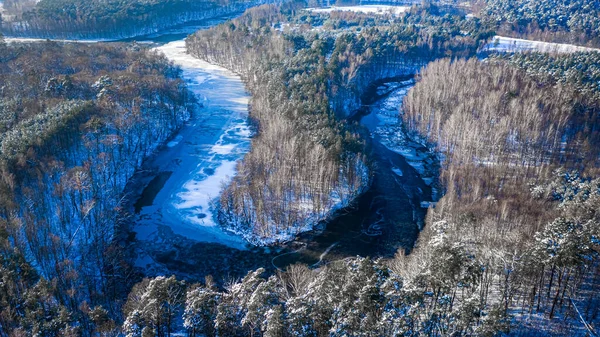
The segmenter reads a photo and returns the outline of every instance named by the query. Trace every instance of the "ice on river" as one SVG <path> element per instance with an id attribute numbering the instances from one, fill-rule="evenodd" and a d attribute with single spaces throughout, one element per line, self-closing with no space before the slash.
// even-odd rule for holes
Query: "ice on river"
<path id="1" fill-rule="evenodd" d="M 389 88 L 399 87 L 383 99 L 374 104 L 371 108 L 371 113 L 365 116 L 361 120 L 361 124 L 365 125 L 371 133 L 372 137 L 376 138 L 387 148 L 405 158 L 406 162 L 416 170 L 420 174 L 423 181 L 429 185 L 434 181 L 428 177 L 429 173 L 426 167 L 431 165 L 431 153 L 423 151 L 424 147 L 420 144 L 418 144 L 408 138 L 403 129 L 401 117 L 400 119 L 402 101 L 410 88 L 411 81 L 394 84 L 390 84 L 378 91 L 384 92 L 389 90 Z M 394 173 L 399 176 L 403 176 L 403 172 L 398 169 L 392 169 Z"/>
<path id="2" fill-rule="evenodd" d="M 142 208 L 135 231 L 139 240 L 148 241 L 164 240 L 162 225 L 168 226 L 172 232 L 196 241 L 219 243 L 236 248 L 243 248 L 245 244 L 241 238 L 224 232 L 216 223 L 213 216 L 211 205 L 219 195 L 222 188 L 235 175 L 237 162 L 249 151 L 251 131 L 247 123 L 249 97 L 239 76 L 223 68 L 192 57 L 185 52 L 185 44 L 182 40 L 169 43 L 156 49 L 182 68 L 184 78 L 188 83 L 189 88 L 203 105 L 179 133 L 153 160 L 158 170 L 173 172 L 154 199 L 153 204 Z"/>
<path id="3" fill-rule="evenodd" d="M 29 38 L 5 37 L 4 39 L 6 43 L 32 43 L 49 41 L 49 39 L 37 38 Z M 113 41 L 108 39 L 104 40 L 100 40 L 94 39 L 96 40 L 84 39 L 80 40 L 66 39 L 50 39 L 54 42 L 69 43 L 73 43 L 77 42 L 84 43 L 91 43 L 108 42 Z"/>

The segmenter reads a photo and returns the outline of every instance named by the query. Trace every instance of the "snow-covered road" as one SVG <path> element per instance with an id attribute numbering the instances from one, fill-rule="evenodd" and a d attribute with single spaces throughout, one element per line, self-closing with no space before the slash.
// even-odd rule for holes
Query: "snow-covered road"
<path id="1" fill-rule="evenodd" d="M 242 249 L 245 245 L 241 238 L 225 233 L 214 221 L 211 206 L 212 201 L 217 198 L 223 185 L 230 181 L 235 172 L 236 164 L 249 149 L 251 132 L 247 122 L 249 97 L 239 76 L 225 69 L 194 58 L 186 53 L 184 40 L 179 40 L 156 48 L 156 50 L 163 53 L 183 70 L 183 77 L 188 83 L 188 87 L 197 97 L 203 107 L 194 113 L 192 118 L 168 145 L 152 159 L 151 166 L 162 172 L 172 172 L 151 203 L 141 208 L 134 230 L 142 247 L 147 244 L 155 247 L 163 241 L 172 238 L 171 232 L 195 241 L 219 243 L 232 247 Z"/>

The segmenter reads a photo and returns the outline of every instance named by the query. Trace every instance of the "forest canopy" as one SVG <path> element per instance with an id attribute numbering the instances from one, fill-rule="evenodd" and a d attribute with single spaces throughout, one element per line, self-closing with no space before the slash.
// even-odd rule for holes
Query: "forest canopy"
<path id="1" fill-rule="evenodd" d="M 486 273 L 494 263 L 504 264 L 505 269 L 496 271 L 498 279 L 505 276 L 503 292 L 505 312 L 509 307 L 543 315 L 551 320 L 556 316 L 577 317 L 576 307 L 585 307 L 584 322 L 598 319 L 598 297 L 587 289 L 587 282 L 598 288 L 598 247 L 595 237 L 598 230 L 597 207 L 599 154 L 598 111 L 599 105 L 595 64 L 598 53 L 578 53 L 566 55 L 531 54 L 500 55 L 484 60 L 439 60 L 431 63 L 420 72 L 418 82 L 405 98 L 401 110 L 406 129 L 412 136 L 441 152 L 440 180 L 446 192 L 435 207 L 429 210 L 427 226 L 435 231 L 435 226 L 443 225 L 445 235 L 453 242 L 470 245 L 486 259 Z M 430 248 L 420 247 L 411 258 L 417 260 Z M 572 302 L 564 302 L 567 291 Z"/>

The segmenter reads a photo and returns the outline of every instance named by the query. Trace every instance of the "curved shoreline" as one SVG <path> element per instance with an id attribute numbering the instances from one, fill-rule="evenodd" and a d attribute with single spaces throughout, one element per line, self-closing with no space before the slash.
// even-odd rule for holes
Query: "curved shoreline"
<path id="1" fill-rule="evenodd" d="M 249 151 L 251 131 L 247 122 L 249 97 L 239 76 L 221 67 L 194 58 L 186 53 L 184 40 L 180 40 L 163 45 L 155 49 L 182 68 L 184 79 L 203 107 L 194 112 L 190 120 L 167 146 L 155 156 L 148 165 L 158 172 L 171 172 L 170 176 L 164 183 L 149 205 L 142 207 L 136 221 L 136 225 L 133 229 L 139 241 L 154 245 L 154 243 L 169 239 L 159 227 L 167 225 L 172 233 L 199 242 L 209 242 L 223 244 L 233 248 L 244 249 L 246 244 L 241 238 L 227 234 L 214 220 L 211 204 L 214 199 L 219 197 L 221 186 L 229 182 L 235 174 L 236 163 Z"/>
<path id="2" fill-rule="evenodd" d="M 207 274 L 218 276 L 240 274 L 259 265 L 269 265 L 276 269 L 283 268 L 289 264 L 304 261 L 314 266 L 349 256 L 386 256 L 397 248 L 389 245 L 386 229 L 378 228 L 377 235 L 367 229 L 375 223 L 379 226 L 384 216 L 380 211 L 388 201 L 376 192 L 368 190 L 356 198 L 348 208 L 337 210 L 333 216 L 311 230 L 298 235 L 291 241 L 277 248 L 265 249 L 251 246 L 239 236 L 231 235 L 213 220 L 211 201 L 219 196 L 222 182 L 227 183 L 235 173 L 236 162 L 248 152 L 250 146 L 248 118 L 248 95 L 241 77 L 226 69 L 198 59 L 186 53 L 184 40 L 180 39 L 155 48 L 182 68 L 184 79 L 204 107 L 196 110 L 188 122 L 150 157 L 145 161 L 144 165 L 129 182 L 125 190 L 124 217 L 129 210 L 132 215 L 119 223 L 119 243 L 131 247 L 129 258 L 146 276 L 173 273 L 185 278 L 194 279 Z M 403 222 L 413 229 L 414 209 L 410 215 L 402 216 Z M 156 42 L 173 40 L 176 35 L 157 36 Z M 354 116 L 354 120 L 360 121 L 362 116 Z M 406 241 L 402 245 L 413 246 Z M 375 96 L 375 101 L 384 97 Z M 228 261 L 237 261 L 231 266 Z"/>

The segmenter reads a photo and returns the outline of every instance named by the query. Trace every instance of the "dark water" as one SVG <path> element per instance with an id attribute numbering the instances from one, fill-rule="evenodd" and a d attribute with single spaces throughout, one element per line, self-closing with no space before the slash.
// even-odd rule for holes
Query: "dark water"
<path id="1" fill-rule="evenodd" d="M 242 14 L 244 12 L 239 12 L 231 15 L 223 16 L 215 18 L 189 22 L 175 26 L 160 32 L 120 40 L 119 42 L 132 42 L 136 41 L 141 42 L 150 42 L 154 44 L 165 44 L 167 43 L 185 39 L 189 35 L 201 29 L 208 29 L 219 24 L 236 17 Z"/>
<path id="2" fill-rule="evenodd" d="M 288 253 L 273 259 L 273 264 L 280 269 L 297 262 L 315 265 L 351 256 L 392 257 L 400 247 L 409 252 L 414 245 L 425 217 L 426 209 L 420 206 L 421 201 L 432 201 L 432 189 L 424 183 L 419 174 L 402 156 L 386 148 L 376 138 L 370 142 L 370 155 L 373 165 L 373 182 L 367 192 L 360 196 L 353 207 L 345 210 L 332 220 L 326 223 L 322 233 L 301 235 L 297 241 L 302 242 L 305 248 L 293 253 Z M 400 176 L 393 172 L 393 168 L 399 168 L 404 175 Z"/>
<path id="3" fill-rule="evenodd" d="M 172 172 L 159 172 L 148 184 L 144 189 L 140 197 L 134 205 L 135 213 L 139 213 L 143 207 L 150 206 L 153 204 L 155 198 L 172 174 Z"/>

